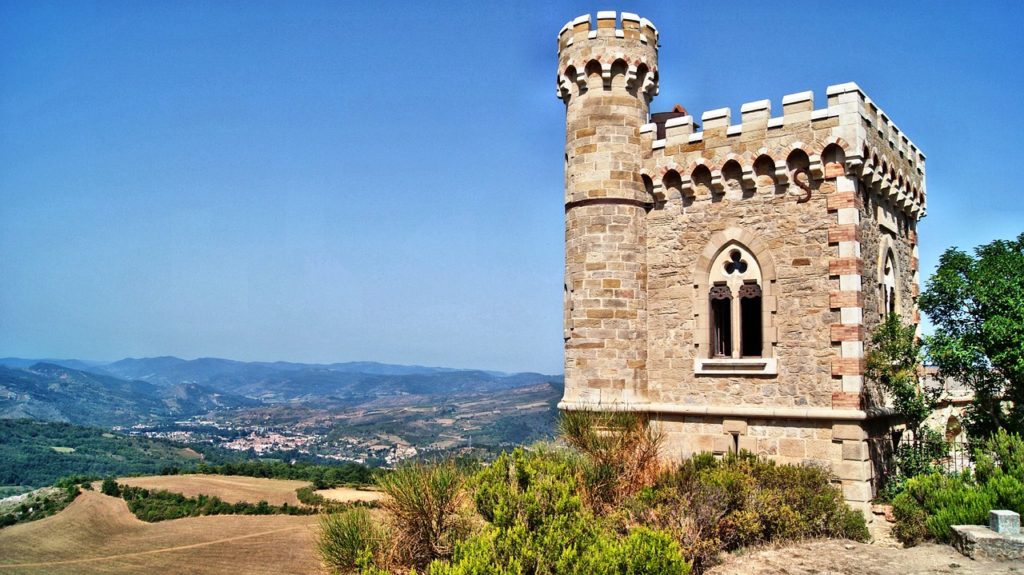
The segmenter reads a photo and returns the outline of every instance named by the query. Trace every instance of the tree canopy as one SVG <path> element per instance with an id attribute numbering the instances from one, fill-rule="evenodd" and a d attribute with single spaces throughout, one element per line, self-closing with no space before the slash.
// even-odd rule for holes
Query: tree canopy
<path id="1" fill-rule="evenodd" d="M 908 429 L 916 434 L 924 421 L 928 418 L 932 411 L 940 389 L 935 387 L 921 387 L 919 375 L 921 345 L 916 335 L 916 326 L 904 323 L 898 314 L 889 314 L 883 322 L 876 327 L 872 334 L 871 341 L 866 359 L 866 376 L 880 385 L 889 395 L 896 411 L 904 420 Z"/>
<path id="2" fill-rule="evenodd" d="M 921 308 L 935 324 L 935 334 L 926 340 L 928 359 L 939 368 L 940 375 L 960 380 L 974 391 L 975 397 L 966 417 L 967 431 L 976 438 L 986 437 L 1001 428 L 1020 433 L 1024 428 L 1024 232 L 1014 240 L 999 240 L 977 247 L 973 256 L 956 248 L 949 248 L 941 257 L 937 271 L 928 281 L 919 302 Z"/>

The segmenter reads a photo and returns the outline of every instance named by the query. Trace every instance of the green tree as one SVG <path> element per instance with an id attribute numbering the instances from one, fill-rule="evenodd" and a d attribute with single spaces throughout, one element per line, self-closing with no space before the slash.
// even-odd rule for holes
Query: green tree
<path id="1" fill-rule="evenodd" d="M 975 438 L 987 437 L 1000 428 L 1019 433 L 1024 429 L 1024 233 L 1015 240 L 998 240 L 976 248 L 973 256 L 952 247 L 942 255 L 937 271 L 928 281 L 919 302 L 921 308 L 931 319 L 936 327 L 935 334 L 926 340 L 928 359 L 939 367 L 940 376 L 951 377 L 964 383 L 974 391 L 975 397 L 965 419 L 967 430 Z"/>
<path id="2" fill-rule="evenodd" d="M 922 346 L 915 334 L 916 328 L 912 325 L 905 325 L 897 314 L 889 314 L 884 321 L 876 327 L 872 334 L 866 361 L 866 376 L 884 389 L 893 403 L 893 407 L 903 419 L 908 429 L 917 435 L 921 425 L 932 412 L 941 389 L 936 387 L 927 388 L 920 385 L 919 370 Z"/>
<path id="3" fill-rule="evenodd" d="M 103 480 L 101 487 L 101 492 L 105 495 L 116 497 L 120 497 L 121 491 L 119 486 L 113 477 L 108 477 Z"/>

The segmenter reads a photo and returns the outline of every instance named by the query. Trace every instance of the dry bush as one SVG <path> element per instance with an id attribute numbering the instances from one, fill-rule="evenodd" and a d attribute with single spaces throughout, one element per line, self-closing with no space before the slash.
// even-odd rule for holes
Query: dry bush
<path id="1" fill-rule="evenodd" d="M 598 513 L 606 513 L 612 510 L 644 488 L 653 485 L 660 474 L 659 451 L 663 437 L 660 432 L 650 427 L 646 418 L 634 412 L 618 411 L 605 412 L 587 411 L 563 411 L 559 421 L 559 433 L 566 442 L 585 456 L 582 474 L 583 495 L 588 504 Z"/>
<path id="2" fill-rule="evenodd" d="M 317 541 L 317 550 L 323 562 L 336 572 L 347 573 L 359 571 L 368 564 L 386 564 L 388 549 L 386 543 L 390 537 L 387 531 L 375 524 L 367 509 L 355 507 L 339 513 L 323 514 L 320 517 Z"/>
<path id="3" fill-rule="evenodd" d="M 468 529 L 467 519 L 460 513 L 464 500 L 464 479 L 462 473 L 452 461 L 446 461 L 433 464 L 409 463 L 400 466 L 392 472 L 381 476 L 377 481 L 388 497 L 381 501 L 381 505 L 388 515 L 391 523 L 393 535 L 392 543 L 393 547 L 392 560 L 402 565 L 422 569 L 433 560 L 450 558 L 456 542 L 466 536 Z"/>
<path id="4" fill-rule="evenodd" d="M 830 484 L 830 474 L 824 469 L 812 466 L 778 465 L 745 452 L 717 459 L 711 454 L 698 454 L 682 462 L 677 468 L 662 475 L 654 487 L 643 491 L 625 506 L 624 522 L 668 531 L 675 536 L 684 555 L 692 561 L 695 573 L 702 573 L 717 562 L 721 553 L 763 543 L 780 543 L 808 538 L 836 537 L 866 540 L 868 535 L 863 515 L 845 505 L 840 492 Z"/>

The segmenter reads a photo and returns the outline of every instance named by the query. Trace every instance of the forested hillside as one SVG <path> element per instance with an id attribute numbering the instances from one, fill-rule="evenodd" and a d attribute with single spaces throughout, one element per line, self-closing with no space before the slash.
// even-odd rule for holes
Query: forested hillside
<path id="1" fill-rule="evenodd" d="M 117 434 L 94 428 L 76 426 L 64 423 L 46 423 L 23 420 L 0 420 L 0 485 L 41 487 L 52 484 L 58 478 L 70 475 L 95 475 L 99 476 L 158 473 L 166 467 L 190 468 L 205 460 L 215 462 L 225 459 L 224 451 L 210 449 L 203 453 L 165 441 Z"/>

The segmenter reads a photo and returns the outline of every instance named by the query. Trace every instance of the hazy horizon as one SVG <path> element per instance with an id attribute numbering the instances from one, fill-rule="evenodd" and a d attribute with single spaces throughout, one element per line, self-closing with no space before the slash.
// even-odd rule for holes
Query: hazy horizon
<path id="1" fill-rule="evenodd" d="M 736 118 L 742 103 L 769 98 L 777 116 L 785 94 L 814 90 L 816 107 L 824 107 L 826 86 L 856 81 L 927 157 L 928 214 L 919 227 L 922 284 L 948 246 L 972 247 L 1024 231 L 1024 210 L 1004 164 L 1020 144 L 1024 117 L 1016 113 L 1024 76 L 1012 63 L 1024 50 L 1024 2 L 990 2 L 950 9 L 933 3 L 868 1 L 838 9 L 813 2 L 659 3 L 655 2 L 373 3 L 63 2 L 0 0 L 0 272 L 0 351 L 15 357 L 115 358 L 169 355 L 321 363 L 365 361 L 411 365 L 470 366 L 508 372 L 562 373 L 563 191 L 564 105 L 555 98 L 556 34 L 567 20 L 602 9 L 637 12 L 660 29 L 660 91 L 651 111 L 663 111 L 680 102 L 695 115 L 728 105 Z M 875 15 L 863 22 L 840 15 Z"/>
<path id="2" fill-rule="evenodd" d="M 508 371 L 495 369 L 484 366 L 470 366 L 427 364 L 412 364 L 389 361 L 367 360 L 335 360 L 313 361 L 295 361 L 284 359 L 267 359 L 243 360 L 227 357 L 205 355 L 190 357 L 163 354 L 159 355 L 133 357 L 129 356 L 120 357 L 113 359 L 98 359 L 85 357 L 19 356 L 0 353 L 0 361 L 7 360 L 15 360 L 46 362 L 51 361 L 69 362 L 73 361 L 95 366 L 107 365 L 126 360 L 138 360 L 172 358 L 184 361 L 209 360 L 209 359 L 243 363 L 252 363 L 269 364 L 282 363 L 304 365 L 326 365 L 369 364 L 386 365 L 417 368 L 465 371 L 476 371 L 506 373 L 510 374 L 521 373 L 535 373 L 543 375 L 562 376 L 564 370 L 549 372 L 533 370 Z"/>

